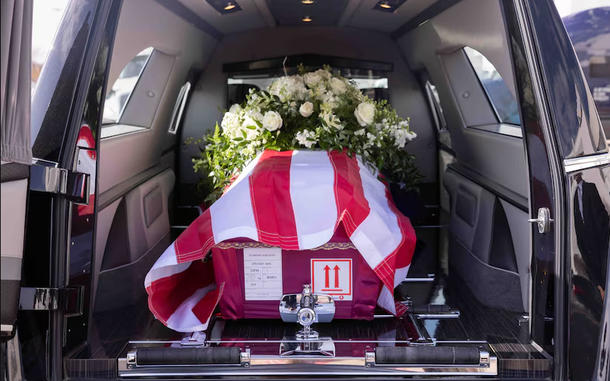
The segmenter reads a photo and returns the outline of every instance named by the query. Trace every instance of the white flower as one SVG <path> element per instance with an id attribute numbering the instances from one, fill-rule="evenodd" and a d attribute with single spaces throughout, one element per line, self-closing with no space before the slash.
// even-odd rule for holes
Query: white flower
<path id="1" fill-rule="evenodd" d="M 339 95 L 345 93 L 347 90 L 347 86 L 344 81 L 338 78 L 332 78 L 330 81 L 330 87 L 332 91 L 335 95 Z"/>
<path id="2" fill-rule="evenodd" d="M 312 115 L 312 114 L 314 110 L 314 106 L 311 102 L 307 101 L 301 105 L 299 109 L 299 113 L 304 117 L 307 118 Z"/>
<path id="3" fill-rule="evenodd" d="M 269 111 L 265 113 L 263 120 L 263 127 L 268 130 L 271 131 L 275 131 L 281 128 L 283 123 L 283 121 L 279 113 L 274 111 Z"/>
<path id="4" fill-rule="evenodd" d="M 256 139 L 260 135 L 261 131 L 259 125 L 255 119 L 250 116 L 246 116 L 243 123 L 242 128 L 239 132 L 238 137 L 243 137 L 243 130 L 246 134 L 246 139 L 250 141 Z"/>
<path id="5" fill-rule="evenodd" d="M 315 73 L 319 75 L 324 79 L 328 81 L 329 80 L 331 79 L 332 75 L 329 71 L 322 69 L 320 69 L 315 72 Z"/>
<path id="6" fill-rule="evenodd" d="M 401 122 L 396 126 L 392 126 L 395 127 L 389 134 L 395 139 L 394 143 L 397 148 L 403 148 L 407 142 L 413 140 L 416 136 L 416 134 L 407 130 L 404 126 L 406 125 Z"/>
<path id="7" fill-rule="evenodd" d="M 289 76 L 287 77 L 282 77 L 275 81 L 268 89 L 270 93 L 279 97 L 282 102 L 285 102 L 294 99 L 300 100 L 304 98 L 307 93 L 307 90 L 304 84 L 301 76 Z"/>
<path id="8" fill-rule="evenodd" d="M 234 114 L 238 114 L 242 111 L 242 107 L 238 104 L 233 104 L 229 110 L 229 112 Z"/>
<path id="9" fill-rule="evenodd" d="M 322 76 L 318 73 L 316 72 L 312 72 L 310 73 L 306 73 L 303 78 L 304 81 L 307 86 L 312 87 L 316 85 L 322 80 Z"/>
<path id="10" fill-rule="evenodd" d="M 354 135 L 358 136 L 362 136 L 366 132 L 364 128 L 360 129 L 354 132 Z"/>
<path id="11" fill-rule="evenodd" d="M 340 130 L 344 127 L 341 123 L 340 119 L 335 115 L 331 113 L 325 112 L 321 114 L 321 116 L 326 126 L 335 128 Z"/>
<path id="12" fill-rule="evenodd" d="M 366 102 L 359 104 L 354 112 L 358 122 L 363 127 L 370 124 L 374 121 L 375 111 L 375 107 L 373 104 Z"/>
<path id="13" fill-rule="evenodd" d="M 310 148 L 317 143 L 315 133 L 311 131 L 307 130 L 302 130 L 304 131 L 299 131 L 295 136 L 295 137 L 299 143 L 307 148 Z"/>
<path id="14" fill-rule="evenodd" d="M 240 125 L 239 116 L 236 114 L 230 112 L 226 112 L 220 125 L 223 129 L 224 133 L 232 139 L 236 137 L 239 132 L 241 126 Z"/>

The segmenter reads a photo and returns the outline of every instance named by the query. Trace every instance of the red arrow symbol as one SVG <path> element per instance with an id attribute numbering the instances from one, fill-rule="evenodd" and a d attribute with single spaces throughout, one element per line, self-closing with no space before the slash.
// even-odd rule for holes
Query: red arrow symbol
<path id="1" fill-rule="evenodd" d="M 338 265 L 336 265 L 333 269 L 335 273 L 335 282 L 334 287 L 338 289 L 339 287 L 339 271 L 340 269 Z"/>
<path id="2" fill-rule="evenodd" d="M 325 271 L 325 288 L 329 288 L 329 275 L 330 267 L 327 265 L 326 265 L 323 270 Z"/>

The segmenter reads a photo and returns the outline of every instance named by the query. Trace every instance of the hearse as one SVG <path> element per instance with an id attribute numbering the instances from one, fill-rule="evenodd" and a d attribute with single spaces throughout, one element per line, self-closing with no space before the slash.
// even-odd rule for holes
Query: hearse
<path id="1" fill-rule="evenodd" d="M 2 380 L 250 378 L 299 379 L 499 379 L 608 380 L 610 375 L 609 230 L 610 200 L 610 154 L 604 130 L 573 46 L 552 0 L 68 0 L 46 62 L 31 95 L 30 47 L 33 1 L 2 0 L 2 163 L 1 168 Z M 223 119 L 223 111 L 282 76 L 330 66 L 372 99 L 388 101 L 418 136 L 404 148 L 413 155 L 421 178 L 413 189 L 391 186 L 396 207 L 409 218 L 418 239 L 408 273 L 395 289 L 395 297 L 408 311 L 399 318 L 379 308 L 372 320 L 323 319 L 325 298 L 312 294 L 309 286 L 283 292 L 292 296 L 281 302 L 305 320 L 320 315 L 312 327 L 320 336 L 298 334 L 299 324 L 278 319 L 225 319 L 218 310 L 205 330 L 180 333 L 165 326 L 149 309 L 144 278 L 162 254 L 205 210 L 205 192 L 197 185 L 206 177 L 192 168 L 201 151 L 200 139 Z M 289 272 L 310 271 L 298 266 Z"/>

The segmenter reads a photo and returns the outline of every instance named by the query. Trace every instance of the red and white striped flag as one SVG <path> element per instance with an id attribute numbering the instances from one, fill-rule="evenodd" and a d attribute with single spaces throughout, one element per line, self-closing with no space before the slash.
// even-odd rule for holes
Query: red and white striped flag
<path id="1" fill-rule="evenodd" d="M 416 243 L 415 232 L 409 220 L 396 209 L 388 189 L 360 160 L 340 152 L 310 151 L 289 151 L 281 152 L 266 150 L 249 164 L 221 198 L 217 201 L 186 229 L 158 260 L 146 276 L 145 284 L 149 297 L 149 308 L 157 318 L 170 328 L 182 332 L 205 330 L 222 293 L 222 285 L 215 287 L 212 265 L 200 261 L 216 243 L 236 238 L 245 238 L 290 250 L 305 250 L 317 248 L 330 240 L 341 222 L 351 241 L 384 285 L 378 299 L 378 305 L 396 315 L 402 315 L 407 309 L 394 301 L 393 290 L 407 275 Z"/>

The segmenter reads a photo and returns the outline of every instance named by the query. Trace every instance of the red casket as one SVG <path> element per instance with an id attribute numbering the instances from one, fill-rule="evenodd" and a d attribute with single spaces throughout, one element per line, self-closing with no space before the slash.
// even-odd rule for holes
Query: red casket
<path id="1" fill-rule="evenodd" d="M 397 316 L 405 313 L 406 307 L 394 300 L 394 289 L 407 275 L 416 242 L 415 232 L 408 219 L 397 210 L 386 186 L 378 180 L 377 174 L 356 158 L 337 151 L 295 151 L 279 152 L 266 150 L 248 165 L 221 197 L 182 233 L 157 261 L 146 276 L 145 282 L 151 312 L 169 328 L 182 332 L 206 330 L 217 304 L 225 319 L 256 318 L 279 318 L 279 302 L 284 294 L 296 294 L 303 292 L 303 284 L 311 284 L 314 294 L 332 295 L 335 301 L 335 318 L 372 319 L 376 305 Z M 211 250 L 212 261 L 204 260 Z"/>
<path id="2" fill-rule="evenodd" d="M 283 294 L 294 294 L 303 292 L 303 284 L 311 284 L 314 293 L 331 295 L 335 301 L 335 319 L 373 319 L 379 293 L 382 284 L 379 278 L 367 263 L 349 239 L 343 227 L 339 226 L 334 235 L 328 243 L 311 250 L 284 250 L 249 240 L 234 240 L 218 244 L 212 248 L 212 260 L 216 282 L 225 284 L 224 291 L 220 299 L 219 306 L 222 317 L 226 319 L 255 319 L 264 318 L 279 319 L 279 302 Z"/>

